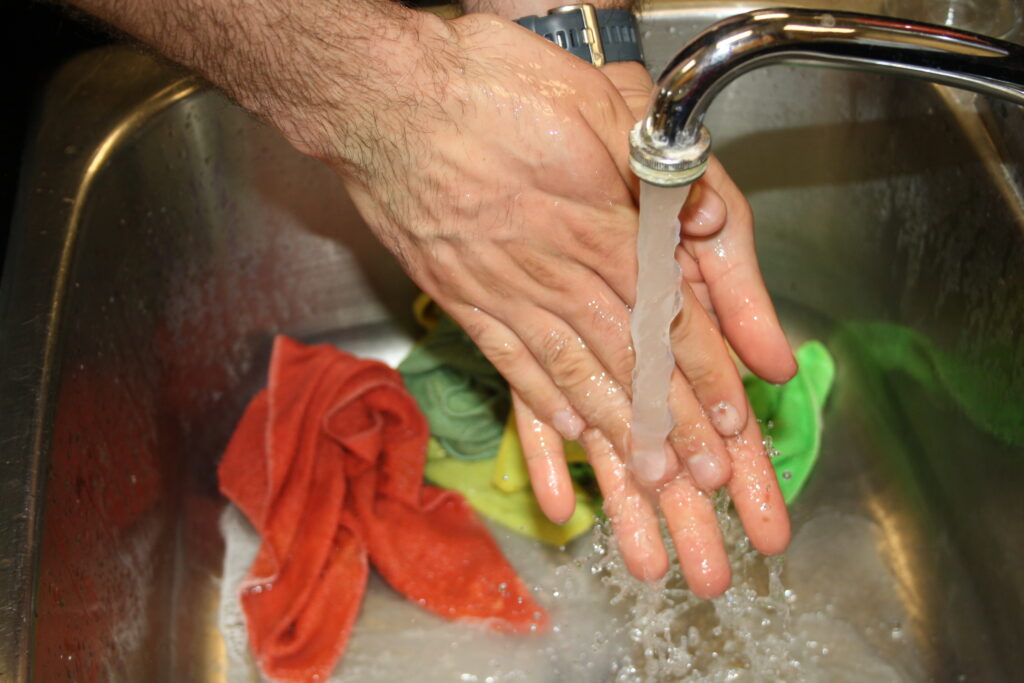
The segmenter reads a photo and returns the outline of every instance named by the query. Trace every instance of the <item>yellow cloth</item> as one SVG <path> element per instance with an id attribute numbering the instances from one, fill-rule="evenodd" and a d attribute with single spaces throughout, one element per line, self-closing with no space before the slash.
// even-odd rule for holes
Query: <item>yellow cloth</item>
<path id="1" fill-rule="evenodd" d="M 548 520 L 542 511 L 530 486 L 527 468 L 515 424 L 514 415 L 510 413 L 496 458 L 468 461 L 449 457 L 433 438 L 428 445 L 428 459 L 424 473 L 427 480 L 436 485 L 461 492 L 473 508 L 486 517 L 512 530 L 554 546 L 561 547 L 590 530 L 597 519 L 599 505 L 586 493 L 575 486 L 576 508 L 572 517 L 564 525 L 557 525 Z M 586 461 L 582 449 L 577 442 L 566 442 L 566 455 L 569 462 Z"/>
<path id="2" fill-rule="evenodd" d="M 505 427 L 497 455 L 497 461 L 494 471 L 493 483 L 498 489 L 510 493 L 518 491 L 529 485 L 529 476 L 521 444 L 515 424 L 515 413 L 511 410 Z M 568 441 L 563 443 L 567 463 L 587 462 L 586 454 L 577 441 Z"/>

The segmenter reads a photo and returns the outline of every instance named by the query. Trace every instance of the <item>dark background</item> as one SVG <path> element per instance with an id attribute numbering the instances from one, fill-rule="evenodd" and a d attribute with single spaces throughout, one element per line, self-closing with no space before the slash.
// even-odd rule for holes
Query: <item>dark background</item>
<path id="1" fill-rule="evenodd" d="M 3 7 L 0 11 L 0 20 L 5 32 L 0 42 L 3 52 L 0 62 L 9 78 L 0 87 L 7 93 L 3 98 L 7 111 L 1 119 L 4 133 L 0 137 L 0 270 L 5 262 L 6 250 L 16 197 L 22 157 L 32 131 L 32 123 L 43 90 L 50 77 L 61 65 L 78 53 L 124 39 L 98 22 L 54 3 L 41 0 L 1 0 Z M 414 0 L 405 4 L 414 5 L 442 4 L 435 0 Z"/>
<path id="2" fill-rule="evenodd" d="M 7 110 L 2 119 L 3 133 L 0 137 L 0 263 L 4 263 L 7 244 L 19 177 L 22 155 L 31 130 L 31 122 L 45 84 L 58 67 L 74 54 L 118 40 L 98 23 L 74 16 L 65 8 L 36 0 L 4 0 L 0 22 L 4 27 L 1 63 L 7 76 L 3 89 L 7 93 L 3 98 Z"/>

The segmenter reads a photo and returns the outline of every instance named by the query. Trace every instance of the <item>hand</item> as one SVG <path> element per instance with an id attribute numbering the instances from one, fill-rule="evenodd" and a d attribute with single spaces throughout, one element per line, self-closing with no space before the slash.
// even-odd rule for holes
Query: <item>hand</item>
<path id="1" fill-rule="evenodd" d="M 761 277 L 754 249 L 751 214 L 745 199 L 714 158 L 707 173 L 693 188 L 680 216 L 681 245 L 676 255 L 684 274 L 683 301 L 698 301 L 713 321 L 721 327 L 741 358 L 760 376 L 779 383 L 791 378 L 797 368 Z M 657 578 L 667 569 L 667 555 L 660 539 L 656 505 L 663 511 L 689 584 L 696 594 L 707 597 L 721 593 L 729 584 L 730 571 L 710 499 L 694 483 L 692 472 L 681 472 L 655 496 L 646 495 L 624 466 L 621 458 L 599 433 L 588 432 L 583 439 L 596 471 L 621 550 L 631 571 L 640 578 Z M 769 554 L 781 551 L 788 542 L 789 526 L 774 474 L 761 442 L 762 438 L 757 422 L 749 419 L 738 435 L 726 439 L 733 475 L 728 489 L 755 546 Z M 549 497 L 541 482 L 552 481 L 559 452 L 551 445 L 559 441 L 517 400 L 521 434 L 538 496 L 543 500 Z M 637 117 L 645 113 L 653 84 L 646 70 L 638 63 L 616 63 L 603 68 Z M 674 350 L 684 373 L 687 369 L 685 340 L 673 335 Z M 742 400 L 743 415 L 752 414 L 744 396 Z"/>
<path id="2" fill-rule="evenodd" d="M 781 383 L 791 378 L 797 367 L 759 271 L 754 244 L 752 215 L 747 201 L 713 156 L 706 175 L 694 185 L 680 215 L 681 243 L 676 255 L 684 275 L 683 298 L 691 303 L 695 298 L 721 329 L 736 352 L 751 370 L 769 381 Z M 733 464 L 729 492 L 754 545 L 765 554 L 780 552 L 789 541 L 789 524 L 773 470 L 762 445 L 762 436 L 756 421 L 750 418 L 739 436 L 726 439 Z M 659 499 L 690 586 L 698 595 L 713 596 L 727 588 L 730 575 L 710 501 L 682 474 L 664 487 Z M 637 543 L 636 539 L 657 538 L 657 519 L 651 504 L 638 498 L 630 503 L 630 482 L 624 479 L 615 454 L 604 448 L 605 456 L 595 463 L 603 490 L 623 491 L 620 500 L 608 502 L 612 506 L 623 508 L 623 521 L 615 528 L 620 544 Z M 603 69 L 638 118 L 645 114 L 653 84 L 647 71 L 638 62 L 608 64 Z M 681 360 L 679 343 L 674 343 L 677 360 Z M 753 414 L 744 396 L 745 414 Z M 623 556 L 643 554 L 640 550 Z"/>
<path id="3" fill-rule="evenodd" d="M 628 335 L 628 314 L 635 286 L 635 211 L 626 162 L 626 133 L 634 120 L 609 82 L 587 66 L 540 39 L 496 19 L 477 16 L 460 19 L 461 45 L 475 56 L 462 72 L 474 85 L 457 84 L 459 125 L 456 132 L 442 124 L 425 131 L 431 143 L 412 151 L 425 156 L 411 165 L 413 174 L 387 177 L 384 183 L 350 182 L 355 197 L 384 240 L 400 254 L 413 277 L 465 327 L 512 384 L 535 487 L 547 513 L 557 521 L 571 515 L 573 497 L 554 424 L 565 438 L 580 438 L 591 453 L 630 567 L 639 576 L 652 579 L 664 572 L 668 565 L 652 506 L 622 464 L 628 445 L 628 391 L 632 358 Z M 731 460 L 740 465 L 737 481 L 745 483 L 737 501 L 756 546 L 773 553 L 783 547 L 788 530 L 784 510 L 756 428 L 749 430 L 742 386 L 719 332 L 700 308 L 689 306 L 674 333 L 683 371 L 674 380 L 672 403 L 678 424 L 672 440 L 679 455 L 692 465 L 692 476 L 678 477 L 672 468 L 662 500 L 691 584 L 699 593 L 713 594 L 728 584 L 728 566 L 706 493 L 729 480 Z M 758 448 L 730 452 L 712 423 L 736 443 L 753 435 Z M 397 196 L 426 203 L 403 207 L 402 220 L 387 220 Z M 707 420 L 701 403 L 709 409 L 724 402 L 735 408 Z M 557 145 L 539 144 L 536 127 L 566 141 Z M 432 215 L 439 207 L 461 205 L 467 210 L 440 216 Z M 698 378 L 692 391 L 684 375 Z"/>

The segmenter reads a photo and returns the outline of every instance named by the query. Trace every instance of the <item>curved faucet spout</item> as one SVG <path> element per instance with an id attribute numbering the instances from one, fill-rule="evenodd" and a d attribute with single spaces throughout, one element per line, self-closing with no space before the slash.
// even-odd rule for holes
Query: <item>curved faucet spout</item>
<path id="1" fill-rule="evenodd" d="M 988 94 L 1024 105 L 1024 46 L 945 27 L 857 13 L 781 8 L 743 13 L 712 26 L 683 48 L 663 71 L 647 114 L 631 135 L 631 166 L 640 178 L 661 185 L 678 185 L 694 181 L 705 168 L 711 139 L 702 126 L 703 117 L 714 97 L 733 79 L 756 68 L 778 63 L 822 65 L 908 76 Z"/>

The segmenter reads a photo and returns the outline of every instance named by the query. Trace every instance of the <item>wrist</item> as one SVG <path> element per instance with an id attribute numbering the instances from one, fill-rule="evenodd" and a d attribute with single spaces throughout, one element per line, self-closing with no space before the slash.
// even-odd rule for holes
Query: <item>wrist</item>
<path id="1" fill-rule="evenodd" d="M 262 86 L 259 78 L 245 83 L 256 87 L 252 93 L 228 91 L 245 106 L 270 121 L 298 150 L 334 164 L 357 169 L 370 165 L 379 151 L 380 138 L 404 133 L 402 122 L 412 120 L 421 104 L 437 96 L 441 78 L 437 66 L 452 51 L 447 23 L 434 15 L 401 7 L 398 2 L 380 2 L 382 12 L 356 18 L 344 13 L 345 21 L 338 21 L 336 14 L 315 25 L 297 27 L 293 53 L 280 61 L 281 72 L 272 74 Z"/>

